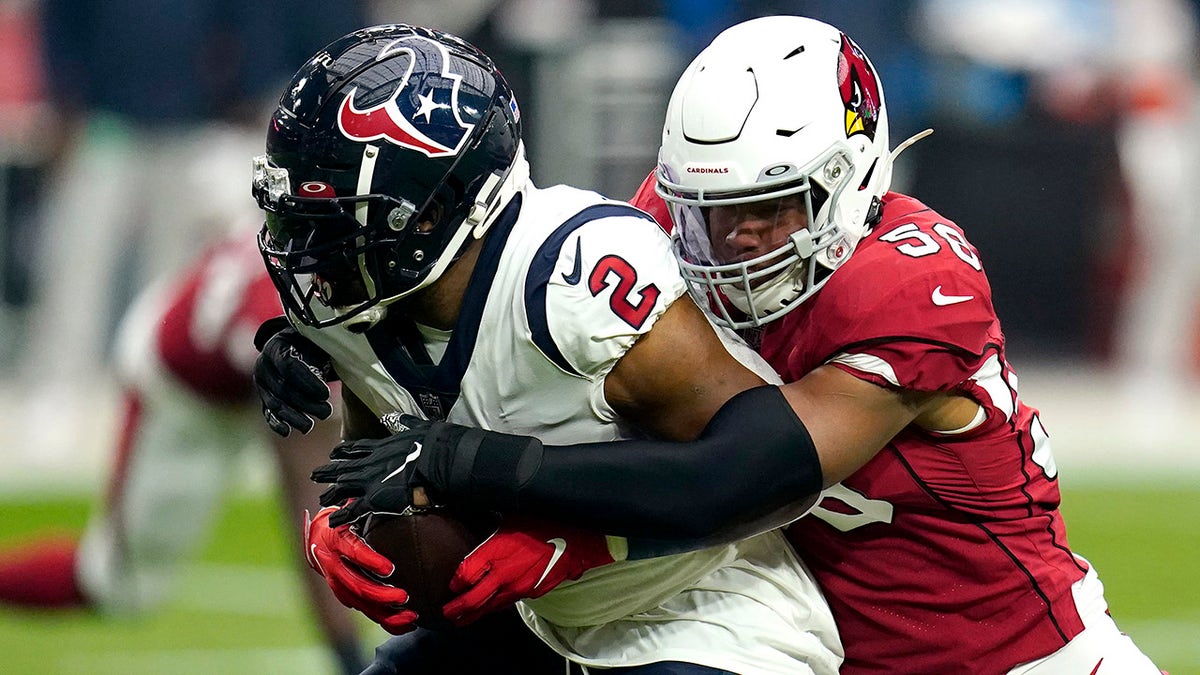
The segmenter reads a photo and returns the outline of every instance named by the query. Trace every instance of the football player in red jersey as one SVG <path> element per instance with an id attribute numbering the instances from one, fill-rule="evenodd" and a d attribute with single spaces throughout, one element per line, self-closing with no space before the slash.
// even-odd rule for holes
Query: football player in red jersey
<path id="1" fill-rule="evenodd" d="M 687 444 L 638 441 L 552 447 L 527 438 L 418 422 L 372 452 L 403 457 L 417 441 L 423 447 L 403 478 L 431 489 L 438 497 L 555 516 L 605 532 L 668 541 L 742 536 L 745 524 L 785 525 L 772 517 L 787 501 L 806 497 L 779 478 L 818 462 L 825 490 L 813 512 L 788 526 L 788 536 L 825 588 L 847 651 L 842 673 L 1159 673 L 1109 616 L 1096 570 L 1070 550 L 1059 507 L 1058 473 L 1039 413 L 1020 400 L 979 254 L 959 227 L 912 197 L 890 191 L 891 153 L 882 88 L 868 58 L 836 28 L 800 17 L 769 17 L 740 24 L 722 33 L 684 72 L 669 105 L 655 182 L 671 211 L 677 256 L 686 279 L 721 324 L 744 330 L 782 378 L 783 407 L 764 396 L 731 398 L 698 441 Z M 380 495 L 361 474 L 368 460 L 331 466 L 328 481 L 369 500 Z M 523 579 L 489 579 L 486 586 L 501 593 L 466 593 L 471 608 L 521 597 Z M 487 556 L 504 557 L 521 544 L 510 541 L 473 552 L 463 569 L 477 570 Z M 640 204 L 650 210 L 662 207 L 643 189 Z M 754 480 L 733 479 L 749 467 L 757 473 Z"/>
<path id="2" fill-rule="evenodd" d="M 262 264 L 255 242 L 257 217 L 251 226 L 209 247 L 194 262 L 170 278 L 145 290 L 122 319 L 117 345 L 121 394 L 119 434 L 115 440 L 113 464 L 101 505 L 90 518 L 82 539 L 46 536 L 0 552 L 0 604 L 45 609 L 87 608 L 109 617 L 143 614 L 166 602 L 178 572 L 199 552 L 234 476 L 239 452 L 256 440 L 269 447 L 277 459 L 286 510 L 298 523 L 304 509 L 316 506 L 317 492 L 307 476 L 339 434 L 337 421 L 324 424 L 311 436 L 263 434 L 250 371 L 257 353 L 252 338 L 260 323 L 282 311 L 278 296 Z M 341 673 L 358 673 L 365 665 L 356 623 L 319 578 L 305 572 L 301 580 Z"/>

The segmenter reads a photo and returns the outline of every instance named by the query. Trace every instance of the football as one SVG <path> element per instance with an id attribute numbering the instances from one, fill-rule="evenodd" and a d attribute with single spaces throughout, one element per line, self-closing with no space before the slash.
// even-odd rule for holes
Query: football
<path id="1" fill-rule="evenodd" d="M 361 535 L 370 546 L 395 564 L 395 571 L 382 581 L 409 592 L 410 599 L 406 606 L 419 614 L 416 624 L 427 629 L 442 630 L 453 627 L 442 615 L 442 606 L 454 597 L 449 588 L 449 583 L 461 560 L 494 531 L 498 519 L 490 514 L 469 513 L 442 507 L 420 509 L 408 514 L 371 514 L 364 520 Z"/>

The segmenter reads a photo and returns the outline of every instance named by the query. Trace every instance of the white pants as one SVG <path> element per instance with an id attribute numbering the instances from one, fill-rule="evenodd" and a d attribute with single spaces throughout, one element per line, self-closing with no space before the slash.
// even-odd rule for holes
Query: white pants
<path id="1" fill-rule="evenodd" d="M 118 346 L 121 377 L 125 390 L 123 430 L 114 468 L 102 506 L 90 518 L 80 544 L 76 573 L 86 595 L 103 613 L 124 615 L 153 610 L 167 598 L 184 564 L 194 559 L 206 542 L 228 487 L 234 480 L 242 451 L 263 439 L 262 422 L 253 406 L 223 406 L 202 399 L 173 380 L 160 362 L 154 340 L 162 309 L 159 292 L 146 291 L 123 320 Z"/>
<path id="2" fill-rule="evenodd" d="M 1121 632 L 1107 612 L 1107 607 L 1103 599 L 1103 586 L 1092 566 L 1083 579 L 1076 583 L 1073 591 L 1086 629 L 1065 646 L 1048 656 L 1018 666 L 1008 671 L 1008 675 L 1161 675 L 1161 671 L 1133 642 L 1128 636 Z"/>

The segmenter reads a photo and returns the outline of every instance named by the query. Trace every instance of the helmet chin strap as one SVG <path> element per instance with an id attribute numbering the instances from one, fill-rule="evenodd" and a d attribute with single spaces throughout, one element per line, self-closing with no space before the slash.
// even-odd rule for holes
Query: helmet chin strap
<path id="1" fill-rule="evenodd" d="M 724 293 L 729 302 L 748 317 L 753 317 L 756 322 L 760 322 L 767 317 L 779 311 L 800 293 L 794 274 L 786 274 L 746 293 L 741 287 L 726 288 Z"/>
<path id="2" fill-rule="evenodd" d="M 422 283 L 412 289 L 410 293 L 434 283 L 461 254 L 469 236 L 475 239 L 481 238 L 495 221 L 499 214 L 514 195 L 523 190 L 528 181 L 529 167 L 525 159 L 523 142 L 521 143 L 514 161 L 504 174 L 494 174 L 487 178 L 467 217 L 454 233 L 444 250 L 452 255 L 442 254 Z"/>
<path id="3" fill-rule="evenodd" d="M 473 238 L 480 239 L 492 225 L 499 214 L 514 196 L 525 188 L 529 180 L 530 168 L 525 156 L 524 142 L 520 141 L 513 162 L 504 174 L 493 174 L 486 179 L 465 221 L 465 225 L 472 228 L 471 233 Z"/>
<path id="4" fill-rule="evenodd" d="M 357 334 L 364 333 L 381 320 L 386 313 L 386 308 L 379 306 L 373 306 L 345 320 L 343 323 L 345 327 L 349 332 Z"/>

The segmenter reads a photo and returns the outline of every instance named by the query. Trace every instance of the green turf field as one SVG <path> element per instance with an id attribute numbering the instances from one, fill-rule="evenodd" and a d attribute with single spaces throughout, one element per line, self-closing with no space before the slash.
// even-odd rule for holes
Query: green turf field
<path id="1" fill-rule="evenodd" d="M 298 581 L 299 570 L 287 556 L 279 512 L 273 501 L 241 499 L 230 502 L 203 558 L 185 571 L 176 594 L 164 610 L 145 617 L 116 620 L 72 612 L 32 613 L 0 609 L 0 672 L 8 675 L 109 673 L 126 675 L 287 673 L 300 675 L 334 673 L 333 663 L 321 647 Z M 0 546 L 49 527 L 68 533 L 79 531 L 86 520 L 90 502 L 78 499 L 56 499 L 32 503 L 0 502 Z M 373 630 L 367 631 L 372 643 L 377 641 Z"/>
<path id="2" fill-rule="evenodd" d="M 146 618 L 117 620 L 70 614 L 31 614 L 0 610 L 0 674 L 71 674 L 174 675 L 276 673 L 297 675 L 334 672 L 318 642 L 287 555 L 275 503 L 240 499 L 228 505 L 216 536 L 200 562 L 187 570 L 178 593 L 164 610 Z M 1106 586 L 1113 616 L 1163 668 L 1175 675 L 1200 675 L 1200 585 L 1193 567 L 1200 550 L 1200 488 L 1179 487 L 1177 481 L 1166 487 L 1143 481 L 1134 487 L 1098 487 L 1066 489 L 1064 509 L 1074 548 L 1096 565 Z M 49 526 L 76 532 L 86 520 L 88 504 L 84 499 L 58 499 L 22 504 L 0 501 L 0 547 Z"/>

